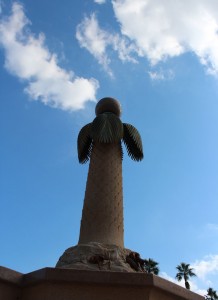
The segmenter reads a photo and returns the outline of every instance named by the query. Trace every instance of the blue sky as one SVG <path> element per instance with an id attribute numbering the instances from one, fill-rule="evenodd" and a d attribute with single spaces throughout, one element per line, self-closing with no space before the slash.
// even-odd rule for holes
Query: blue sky
<path id="1" fill-rule="evenodd" d="M 188 2 L 179 0 L 158 0 L 70 1 L 26 0 L 18 2 L 2 0 L 0 4 L 0 122 L 1 156 L 0 223 L 1 246 L 0 251 L 0 265 L 25 273 L 48 266 L 54 266 L 66 248 L 77 244 L 88 166 L 79 164 L 77 157 L 77 136 L 81 127 L 93 120 L 96 101 L 107 96 L 114 97 L 120 101 L 123 111 L 122 120 L 134 125 L 141 134 L 144 150 L 144 160 L 140 163 L 135 163 L 124 153 L 123 169 L 125 232 L 125 246 L 140 253 L 143 258 L 152 258 L 159 262 L 162 277 L 174 281 L 177 265 L 183 261 L 192 265 L 198 277 L 191 282 L 192 289 L 203 295 L 209 286 L 218 289 L 218 117 L 218 4 L 216 0 L 192 0 Z"/>

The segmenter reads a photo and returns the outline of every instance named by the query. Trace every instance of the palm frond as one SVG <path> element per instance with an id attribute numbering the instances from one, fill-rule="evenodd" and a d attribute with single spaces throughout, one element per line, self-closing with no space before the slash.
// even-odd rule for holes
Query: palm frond
<path id="1" fill-rule="evenodd" d="M 143 150 L 141 138 L 139 133 L 137 129 L 133 126 L 129 124 L 125 123 L 123 123 L 124 134 L 123 135 L 123 139 L 125 146 L 126 146 L 128 155 L 134 160 L 139 161 L 143 159 Z"/>
<path id="2" fill-rule="evenodd" d="M 182 279 L 182 275 L 179 273 L 176 274 L 176 279 L 179 281 L 183 280 Z"/>
<path id="3" fill-rule="evenodd" d="M 179 265 L 175 268 L 180 272 L 183 272 L 183 269 L 181 265 Z"/>
<path id="4" fill-rule="evenodd" d="M 188 274 L 190 277 L 196 276 L 197 275 L 193 272 L 193 268 L 190 268 Z"/>
<path id="5" fill-rule="evenodd" d="M 90 123 L 86 125 L 80 130 L 77 141 L 78 157 L 80 163 L 84 164 L 85 163 L 89 160 L 91 154 L 92 146 L 92 139 L 90 135 L 91 131 L 91 123 Z"/>
<path id="6" fill-rule="evenodd" d="M 218 298 L 218 296 L 216 290 L 212 289 L 214 288 L 209 287 L 207 291 L 206 299 L 215 300 L 217 300 Z"/>
<path id="7" fill-rule="evenodd" d="M 91 136 L 94 142 L 95 141 L 101 143 L 113 143 L 118 142 L 122 139 L 123 135 L 123 125 L 120 119 L 115 114 L 111 113 L 103 113 L 101 114 L 100 114 L 93 120 L 92 125 L 91 132 Z"/>
<path id="8" fill-rule="evenodd" d="M 207 291 L 207 296 L 212 297 L 213 297 L 214 293 L 214 292 L 213 288 L 209 287 Z"/>
<path id="9" fill-rule="evenodd" d="M 150 258 L 147 260 L 146 258 L 144 261 L 144 268 L 147 273 L 152 273 L 156 275 L 160 274 L 159 273 L 158 263 L 159 265 L 159 263 Z"/>

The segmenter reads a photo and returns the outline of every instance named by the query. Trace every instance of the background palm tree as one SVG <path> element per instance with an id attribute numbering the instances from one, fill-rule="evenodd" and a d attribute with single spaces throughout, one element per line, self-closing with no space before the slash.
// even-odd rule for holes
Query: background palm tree
<path id="1" fill-rule="evenodd" d="M 183 262 L 175 268 L 179 271 L 176 275 L 176 279 L 179 281 L 181 281 L 183 278 L 185 282 L 185 287 L 190 290 L 190 285 L 188 281 L 190 277 L 196 276 L 197 275 L 193 272 L 193 268 L 190 268 L 190 264 L 187 264 Z"/>
<path id="2" fill-rule="evenodd" d="M 207 293 L 207 295 L 205 297 L 206 300 L 217 300 L 218 298 L 217 292 L 212 288 L 208 288 Z"/>
<path id="3" fill-rule="evenodd" d="M 158 263 L 152 259 L 150 257 L 147 261 L 147 259 L 144 260 L 144 270 L 148 273 L 152 273 L 156 275 L 160 274 L 159 273 L 159 270 Z"/>
<path id="4" fill-rule="evenodd" d="M 121 143 L 123 141 L 127 149 L 128 155 L 134 160 L 138 161 L 142 160 L 143 156 L 142 144 L 140 135 L 135 127 L 126 123 L 122 123 L 120 119 L 121 109 L 119 102 L 112 98 L 102 98 L 96 106 L 96 118 L 90 123 L 84 126 L 79 133 L 78 138 L 78 156 L 80 164 L 86 163 L 90 157 L 90 162 L 87 182 L 81 223 L 79 243 L 98 242 L 110 244 L 114 244 L 119 246 L 124 247 L 123 236 L 123 202 L 122 179 L 122 163 L 123 153 Z"/>

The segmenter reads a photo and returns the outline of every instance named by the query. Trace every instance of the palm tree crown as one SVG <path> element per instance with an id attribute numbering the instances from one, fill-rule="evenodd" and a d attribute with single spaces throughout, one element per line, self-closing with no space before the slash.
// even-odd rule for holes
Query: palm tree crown
<path id="1" fill-rule="evenodd" d="M 176 267 L 176 268 L 178 271 L 178 273 L 176 275 L 176 279 L 179 281 L 181 281 L 183 278 L 185 282 L 185 285 L 186 289 L 190 289 L 190 285 L 188 281 L 190 277 L 196 276 L 197 275 L 193 272 L 193 268 L 190 268 L 190 264 L 187 264 L 183 262 L 181 264 Z"/>
<path id="2" fill-rule="evenodd" d="M 207 293 L 207 295 L 205 297 L 206 300 L 217 300 L 218 298 L 217 292 L 212 288 L 208 288 Z"/>
<path id="3" fill-rule="evenodd" d="M 158 263 L 152 259 L 150 257 L 147 261 L 147 259 L 144 260 L 144 270 L 148 273 L 152 273 L 156 275 L 160 274 L 159 273 L 159 270 Z"/>
<path id="4" fill-rule="evenodd" d="M 143 159 L 143 152 L 141 138 L 139 133 L 135 127 L 131 125 L 126 123 L 122 123 L 119 117 L 120 115 L 120 110 L 119 103 L 115 99 L 111 98 L 102 98 L 98 103 L 96 107 L 96 117 L 93 122 L 88 124 L 83 127 L 79 133 L 78 138 L 78 154 L 79 162 L 83 164 L 87 162 L 91 155 L 93 144 L 98 143 L 102 143 L 106 144 L 113 143 L 120 143 L 120 150 L 122 154 L 121 140 L 123 141 L 127 149 L 128 155 L 134 160 L 139 161 Z"/>

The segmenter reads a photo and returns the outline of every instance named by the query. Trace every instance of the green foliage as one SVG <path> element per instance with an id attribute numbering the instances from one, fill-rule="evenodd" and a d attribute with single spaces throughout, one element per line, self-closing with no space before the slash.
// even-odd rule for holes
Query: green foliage
<path id="1" fill-rule="evenodd" d="M 181 264 L 176 267 L 176 268 L 179 272 L 176 275 L 176 279 L 179 281 L 181 281 L 183 278 L 185 282 L 185 285 L 186 289 L 190 289 L 190 285 L 188 281 L 190 277 L 196 276 L 197 275 L 193 272 L 193 268 L 190 268 L 190 264 L 187 264 L 183 262 Z"/>
<path id="2" fill-rule="evenodd" d="M 152 273 L 156 275 L 160 274 L 159 273 L 159 270 L 158 263 L 152 259 L 150 257 L 147 261 L 147 259 L 144 260 L 144 270 L 148 273 Z"/>
<path id="3" fill-rule="evenodd" d="M 208 288 L 207 293 L 207 295 L 205 297 L 206 300 L 217 300 L 218 298 L 217 292 L 212 288 Z"/>

